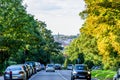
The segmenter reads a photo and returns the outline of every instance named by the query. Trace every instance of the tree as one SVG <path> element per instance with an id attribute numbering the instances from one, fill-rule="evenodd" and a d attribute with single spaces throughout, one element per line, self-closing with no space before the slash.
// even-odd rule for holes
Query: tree
<path id="1" fill-rule="evenodd" d="M 119 14 L 120 16 L 120 11 L 119 4 L 120 6 L 120 1 L 108 0 L 85 0 L 86 4 L 86 10 L 79 14 L 84 18 L 86 18 L 86 21 L 84 25 L 81 29 L 81 32 L 91 36 L 96 39 L 96 41 L 97 45 L 96 45 L 98 50 L 98 54 L 102 56 L 102 63 L 104 64 L 104 68 L 109 69 L 109 68 L 113 68 L 116 64 L 116 62 L 120 61 L 119 59 L 120 49 L 119 47 L 120 43 L 119 42 L 120 38 L 119 40 L 120 32 L 119 34 L 120 28 L 119 29 L 120 23 L 119 19 L 120 20 Z"/>
<path id="2" fill-rule="evenodd" d="M 26 7 L 22 5 L 22 0 L 2 0 L 0 2 L 0 13 L 1 11 L 0 18 L 0 66 L 4 65 L 4 62 L 6 62 L 10 60 L 16 61 L 18 63 L 23 63 L 27 60 L 41 61 L 41 62 L 45 63 L 50 62 L 50 58 L 53 54 L 51 53 L 59 54 L 59 53 L 61 49 L 60 44 L 56 44 L 58 43 L 54 42 L 54 39 L 51 33 L 53 33 L 45 27 L 47 27 L 47 26 L 44 22 L 36 20 L 35 20 L 33 15 L 27 13 L 26 11 Z M 43 60 L 44 58 L 45 60 Z M 45 58 L 46 56 L 46 59 Z"/>

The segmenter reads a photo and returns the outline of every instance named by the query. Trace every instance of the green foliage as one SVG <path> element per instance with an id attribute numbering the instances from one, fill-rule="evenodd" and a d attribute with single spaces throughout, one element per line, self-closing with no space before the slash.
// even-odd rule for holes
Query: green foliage
<path id="1" fill-rule="evenodd" d="M 73 63 L 67 58 L 66 58 L 64 63 L 64 67 L 67 68 L 67 65 Z"/>
<path id="2" fill-rule="evenodd" d="M 87 60 L 86 59 L 85 64 L 87 64 L 89 69 L 91 69 L 94 65 L 93 61 Z"/>
<path id="3" fill-rule="evenodd" d="M 120 1 L 110 0 L 85 0 L 86 6 L 86 10 L 80 13 L 80 15 L 84 20 L 85 18 L 85 22 L 80 30 L 80 34 L 81 33 L 77 39 L 76 39 L 66 48 L 65 53 L 69 55 L 70 60 L 74 60 L 78 58 L 78 54 L 84 53 L 85 62 L 87 60 L 93 61 L 95 65 L 104 65 L 104 69 L 113 69 L 118 66 L 116 65 L 119 61 L 120 63 L 120 38 L 119 40 L 120 32 Z"/>
<path id="4" fill-rule="evenodd" d="M 56 63 L 64 64 L 62 63 L 64 63 L 64 59 L 65 59 L 63 55 L 62 54 L 61 52 L 60 54 L 56 54 L 52 56 L 51 57 L 51 62 Z"/>
<path id="5" fill-rule="evenodd" d="M 84 54 L 82 53 L 80 54 L 78 54 L 78 59 L 77 60 L 78 64 L 83 64 L 85 60 L 84 59 Z"/>
<path id="6" fill-rule="evenodd" d="M 83 34 L 79 35 L 79 37 L 75 39 L 71 42 L 69 46 L 66 47 L 65 52 L 68 56 L 71 61 L 77 60 L 76 61 L 76 63 L 82 63 L 86 62 L 87 59 L 89 61 L 90 59 L 93 63 L 94 62 L 95 65 L 99 64 L 97 63 L 101 61 L 101 57 L 98 58 L 98 50 L 96 44 L 97 46 L 96 39 L 95 38 L 89 35 L 88 35 L 81 33 Z"/>
<path id="7" fill-rule="evenodd" d="M 85 0 L 87 5 L 87 7 L 85 11 L 79 14 L 85 14 L 83 15 L 87 14 L 85 25 L 84 25 L 82 29 L 81 27 L 81 32 L 91 36 L 96 39 L 96 44 L 97 42 L 96 46 L 98 50 L 98 54 L 102 56 L 102 62 L 105 66 L 106 69 L 108 69 L 115 66 L 116 60 L 120 61 L 119 60 L 119 53 L 120 49 L 117 49 L 120 47 L 119 44 L 119 39 L 118 41 L 119 36 L 119 32 L 120 28 L 119 29 L 120 23 L 119 25 L 120 19 L 119 14 L 120 16 L 120 10 L 119 6 L 120 2 L 119 1 L 117 2 L 110 0 L 112 1 L 106 0 L 95 0 L 93 1 Z"/>
<path id="8" fill-rule="evenodd" d="M 95 78 L 99 79 L 100 80 L 104 80 L 111 79 L 109 80 L 113 79 L 113 76 L 117 73 L 115 71 L 109 70 L 92 70 L 91 74 L 92 72 L 92 77 Z"/>
<path id="9" fill-rule="evenodd" d="M 0 0 L 0 36 L 0 63 L 1 65 L 5 64 L 6 68 L 8 65 L 4 63 L 8 62 L 9 61 L 14 61 L 18 63 L 23 63 L 27 60 L 30 60 L 39 61 L 42 63 L 49 63 L 50 61 L 50 57 L 55 55 L 55 54 L 59 54 L 61 50 L 60 44 L 57 44 L 54 40 L 52 34 L 51 34 L 52 32 L 46 28 L 47 26 L 44 22 L 40 21 L 34 19 L 34 16 L 27 13 L 26 11 L 26 7 L 22 5 L 22 0 Z M 52 54 L 53 52 L 54 54 Z"/>

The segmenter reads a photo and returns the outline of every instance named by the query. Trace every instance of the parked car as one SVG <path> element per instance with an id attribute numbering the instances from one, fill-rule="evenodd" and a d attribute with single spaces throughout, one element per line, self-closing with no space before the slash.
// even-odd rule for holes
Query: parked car
<path id="1" fill-rule="evenodd" d="M 27 74 L 27 80 L 30 76 L 30 70 L 28 64 L 20 64 L 25 66 L 26 76 Z"/>
<path id="2" fill-rule="evenodd" d="M 15 79 L 19 80 L 17 79 L 27 80 L 27 74 L 26 76 L 25 66 L 23 65 L 10 65 L 12 66 L 8 66 L 5 71 L 4 74 L 4 80 L 10 80 L 12 77 L 12 80 Z"/>
<path id="3" fill-rule="evenodd" d="M 50 71 L 55 72 L 55 69 L 54 64 L 47 64 L 46 67 L 46 72 Z"/>
<path id="4" fill-rule="evenodd" d="M 90 70 L 89 70 L 87 65 L 83 64 L 75 64 L 75 65 L 71 73 L 71 80 L 78 79 L 84 79 L 91 80 L 91 74 Z"/>
<path id="5" fill-rule="evenodd" d="M 92 70 L 101 70 L 102 69 L 101 66 L 94 66 L 93 65 Z"/>
<path id="6" fill-rule="evenodd" d="M 32 65 L 34 69 L 34 73 L 36 73 L 37 72 L 36 67 L 35 61 L 26 61 L 25 64 Z"/>
<path id="7" fill-rule="evenodd" d="M 65 67 L 63 63 L 61 67 L 62 67 L 63 70 Z"/>
<path id="8" fill-rule="evenodd" d="M 35 72 L 34 69 L 32 65 L 30 65 L 30 69 L 32 70 L 32 76 Z"/>
<path id="9" fill-rule="evenodd" d="M 32 76 L 32 70 L 30 65 L 27 65 L 27 66 L 29 73 L 29 77 Z"/>
<path id="10" fill-rule="evenodd" d="M 55 70 L 61 70 L 62 69 L 61 64 L 55 64 Z"/>
<path id="11" fill-rule="evenodd" d="M 43 64 L 41 64 L 41 70 L 45 70 L 45 65 Z"/>
<path id="12" fill-rule="evenodd" d="M 41 70 L 41 66 L 40 62 L 35 62 L 37 72 Z"/>
<path id="13" fill-rule="evenodd" d="M 68 70 L 72 70 L 74 65 L 72 64 L 68 64 L 67 69 Z"/>

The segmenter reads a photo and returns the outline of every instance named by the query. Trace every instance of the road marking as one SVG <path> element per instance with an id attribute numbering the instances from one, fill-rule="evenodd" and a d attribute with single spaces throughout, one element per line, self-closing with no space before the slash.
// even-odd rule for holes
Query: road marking
<path id="1" fill-rule="evenodd" d="M 69 80 L 63 76 L 60 72 L 56 71 L 60 77 L 61 76 L 64 80 Z"/>

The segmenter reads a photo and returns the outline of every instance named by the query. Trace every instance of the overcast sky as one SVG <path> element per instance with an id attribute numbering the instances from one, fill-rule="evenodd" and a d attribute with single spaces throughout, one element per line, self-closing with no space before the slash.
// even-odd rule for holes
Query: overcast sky
<path id="1" fill-rule="evenodd" d="M 84 21 L 80 19 L 79 12 L 83 11 L 85 8 L 85 4 L 83 0 L 24 0 L 24 4 L 27 4 L 28 8 L 27 6 L 27 12 L 35 16 L 35 18 L 40 20 L 41 21 L 45 22 L 47 25 L 47 29 L 51 30 L 52 32 L 52 34 L 58 34 L 73 35 L 79 34 L 79 30 Z"/>

